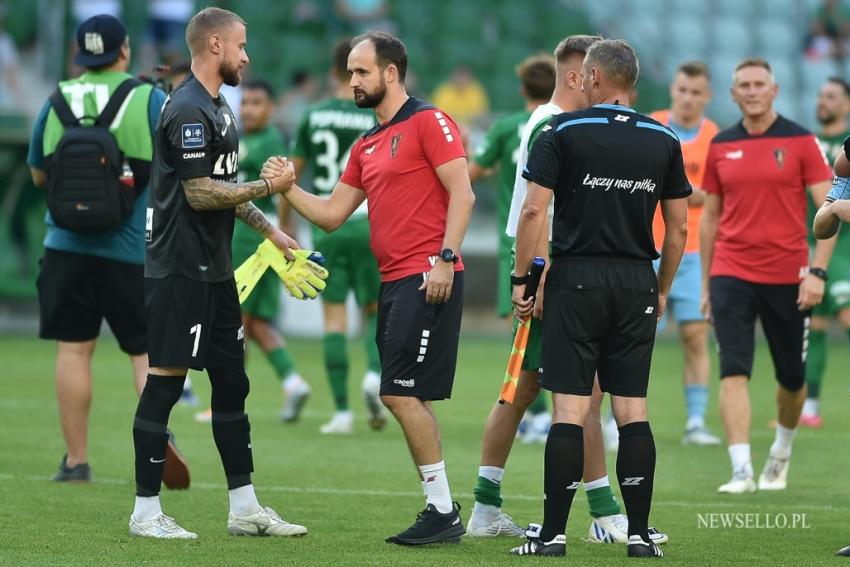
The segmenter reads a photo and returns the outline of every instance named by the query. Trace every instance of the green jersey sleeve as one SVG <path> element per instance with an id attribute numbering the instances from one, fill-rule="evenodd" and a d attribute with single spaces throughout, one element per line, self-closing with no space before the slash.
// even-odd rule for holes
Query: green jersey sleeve
<path id="1" fill-rule="evenodd" d="M 540 120 L 533 128 L 529 140 L 527 150 L 530 152 L 534 144 L 544 129 L 550 122 L 552 120 L 552 116 L 548 116 Z"/>
<path id="2" fill-rule="evenodd" d="M 493 123 L 486 133 L 484 139 L 475 152 L 473 159 L 475 163 L 485 168 L 491 168 L 495 166 L 499 159 L 502 152 L 505 137 L 504 134 L 503 120 L 501 119 Z"/>

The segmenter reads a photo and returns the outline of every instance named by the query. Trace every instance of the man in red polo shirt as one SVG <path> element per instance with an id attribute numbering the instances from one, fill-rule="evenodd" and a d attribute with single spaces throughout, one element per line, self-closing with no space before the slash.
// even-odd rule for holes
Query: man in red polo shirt
<path id="1" fill-rule="evenodd" d="M 355 101 L 360 108 L 374 108 L 378 124 L 353 145 L 345 171 L 327 200 L 294 187 L 284 195 L 296 211 L 327 232 L 336 229 L 366 200 L 368 204 L 370 240 L 381 274 L 377 339 L 382 368 L 381 399 L 401 424 L 414 462 L 418 466 L 427 504 L 412 527 L 386 540 L 393 544 L 416 545 L 458 540 L 465 532 L 457 504 L 452 501 L 441 451 L 439 428 L 430 401 L 450 398 L 454 378 L 462 307 L 463 265 L 457 253 L 466 231 L 475 198 L 470 185 L 464 148 L 456 124 L 445 113 L 407 94 L 404 85 L 407 63 L 406 49 L 400 40 L 386 33 L 372 32 L 354 39 L 348 61 Z M 293 164 L 281 158 L 271 158 L 264 169 L 265 177 L 280 175 Z"/>
<path id="2" fill-rule="evenodd" d="M 702 311 L 713 320 L 719 350 L 721 383 L 719 404 L 733 470 L 732 480 L 717 489 L 723 493 L 755 492 L 749 440 L 751 413 L 748 385 L 753 363 L 755 320 L 760 319 L 771 353 L 778 383 L 776 436 L 757 486 L 761 490 L 785 489 L 793 439 L 806 394 L 804 371 L 810 309 L 822 300 L 828 263 L 835 240 L 818 241 L 810 266 L 806 237 L 806 188 L 819 207 L 824 201 L 833 175 L 813 133 L 777 114 L 772 105 L 779 91 L 768 63 L 761 59 L 745 59 L 736 67 L 731 93 L 743 114 L 742 121 L 717 135 L 710 144 L 703 184 L 706 196 L 700 228 L 700 249 L 703 278 Z"/>

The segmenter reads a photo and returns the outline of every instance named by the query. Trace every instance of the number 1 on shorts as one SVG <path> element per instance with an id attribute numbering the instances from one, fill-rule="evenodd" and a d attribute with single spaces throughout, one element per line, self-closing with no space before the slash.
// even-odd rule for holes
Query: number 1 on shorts
<path id="1" fill-rule="evenodd" d="M 193 358 L 197 356 L 197 355 L 201 333 L 202 325 L 199 323 L 190 328 L 190 335 L 195 334 L 192 355 Z"/>

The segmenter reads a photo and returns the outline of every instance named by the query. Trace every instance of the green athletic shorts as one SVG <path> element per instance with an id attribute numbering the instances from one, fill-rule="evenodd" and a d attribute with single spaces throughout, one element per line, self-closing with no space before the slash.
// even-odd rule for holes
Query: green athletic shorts
<path id="1" fill-rule="evenodd" d="M 281 283 L 275 272 L 269 269 L 261 278 L 249 296 L 241 306 L 242 313 L 267 321 L 272 321 L 277 317 L 281 304 Z M 263 242 L 264 238 L 249 227 L 238 221 L 234 229 L 232 252 L 234 270 L 238 268 L 246 259 L 256 252 L 257 247 Z"/>
<path id="2" fill-rule="evenodd" d="M 814 307 L 812 312 L 812 316 L 830 317 L 835 315 L 842 310 L 850 307 L 850 257 L 842 253 L 837 248 L 828 266 L 828 281 L 826 282 L 823 300 L 820 304 Z"/>
<path id="3" fill-rule="evenodd" d="M 326 288 L 321 296 L 328 303 L 345 303 L 349 290 L 353 290 L 358 305 L 365 306 L 378 301 L 380 289 L 380 276 L 376 260 L 369 244 L 369 221 L 364 217 L 349 220 L 337 230 L 329 234 L 318 230 L 314 230 L 314 247 L 324 255 L 329 275 Z"/>
<path id="4" fill-rule="evenodd" d="M 504 234 L 500 236 L 498 255 L 498 265 L 497 302 L 496 312 L 499 317 L 506 317 L 512 315 L 512 287 L 510 281 L 510 274 L 513 268 L 513 251 L 514 239 Z"/>

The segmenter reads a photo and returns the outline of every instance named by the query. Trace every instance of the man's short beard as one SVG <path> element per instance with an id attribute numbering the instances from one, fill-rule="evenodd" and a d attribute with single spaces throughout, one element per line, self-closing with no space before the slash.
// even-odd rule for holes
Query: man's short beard
<path id="1" fill-rule="evenodd" d="M 363 90 L 363 96 L 360 98 L 355 97 L 355 103 L 360 108 L 375 108 L 384 100 L 387 91 L 386 84 L 382 81 L 381 86 L 373 93 L 367 93 Z"/>
<path id="2" fill-rule="evenodd" d="M 828 113 L 822 116 L 820 115 L 816 115 L 816 118 L 819 123 L 824 126 L 830 125 L 838 121 L 839 117 L 837 115 Z"/>
<path id="3" fill-rule="evenodd" d="M 227 61 L 223 61 L 220 66 L 219 72 L 225 84 L 232 87 L 239 86 L 241 79 L 238 66 L 230 66 Z"/>

